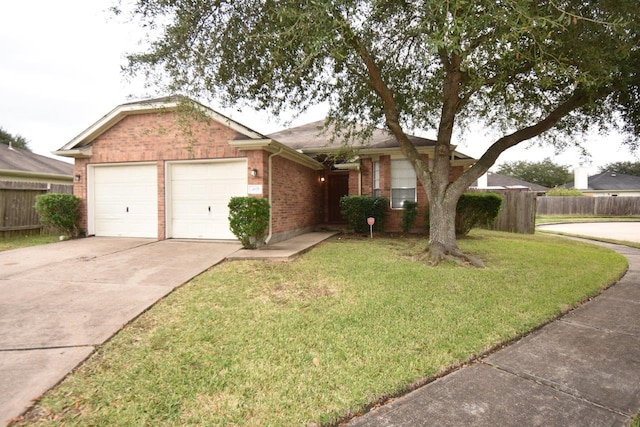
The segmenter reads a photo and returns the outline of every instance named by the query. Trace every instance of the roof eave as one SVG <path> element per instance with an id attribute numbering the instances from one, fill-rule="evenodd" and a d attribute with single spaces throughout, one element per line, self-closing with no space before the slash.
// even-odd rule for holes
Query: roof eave
<path id="1" fill-rule="evenodd" d="M 231 146 L 236 148 L 241 151 L 258 150 L 263 150 L 273 154 L 277 154 L 292 161 L 315 170 L 320 170 L 324 169 L 324 165 L 301 152 L 295 150 L 279 142 L 272 139 L 264 138 L 266 139 L 233 140 L 228 142 Z"/>
<path id="2" fill-rule="evenodd" d="M 25 171 L 14 170 L 4 169 L 0 169 L 0 176 L 13 176 L 25 178 L 51 179 L 68 181 L 72 182 L 73 178 L 71 174 L 67 175 L 65 174 L 45 173 Z"/>
<path id="3" fill-rule="evenodd" d="M 92 146 L 82 147 L 73 149 L 69 149 L 65 150 L 63 149 L 51 152 L 52 154 L 64 157 L 75 158 L 90 158 L 92 155 Z"/>

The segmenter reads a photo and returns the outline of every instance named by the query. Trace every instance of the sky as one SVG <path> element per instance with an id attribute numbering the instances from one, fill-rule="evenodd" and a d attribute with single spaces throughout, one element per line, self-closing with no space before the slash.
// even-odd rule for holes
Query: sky
<path id="1" fill-rule="evenodd" d="M 35 153 L 53 157 L 51 153 L 61 147 L 120 104 L 134 100 L 163 95 L 145 89 L 142 81 L 127 81 L 120 70 L 126 63 L 126 54 L 137 51 L 143 32 L 134 25 L 114 16 L 109 9 L 117 0 L 21 0 L 0 2 L 0 126 L 9 133 L 24 136 Z M 617 135 L 592 136 L 584 143 L 592 157 L 587 161 L 581 160 L 579 153 L 573 149 L 556 156 L 552 148 L 530 147 L 526 142 L 503 153 L 497 163 L 520 160 L 541 161 L 548 157 L 556 163 L 573 168 L 579 166 L 586 166 L 591 174 L 597 173 L 600 166 L 616 161 L 640 161 L 639 157 L 620 144 L 622 138 Z M 213 109 L 265 135 L 282 129 L 289 117 L 278 118 L 263 112 L 229 110 L 216 105 L 208 105 Z M 458 150 L 477 159 L 492 142 L 491 136 L 482 131 L 470 132 L 463 142 L 458 142 Z M 322 107 L 294 119 L 289 125 L 294 126 L 321 119 L 323 115 Z M 425 130 L 424 135 L 434 137 L 433 131 Z"/>

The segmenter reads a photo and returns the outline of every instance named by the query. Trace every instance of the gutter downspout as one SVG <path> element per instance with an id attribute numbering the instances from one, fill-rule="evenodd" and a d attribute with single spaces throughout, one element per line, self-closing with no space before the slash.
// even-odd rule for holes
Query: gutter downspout
<path id="1" fill-rule="evenodd" d="M 268 158 L 268 172 L 269 176 L 268 189 L 268 198 L 270 205 L 272 202 L 272 158 L 276 156 L 281 154 L 284 149 L 281 147 L 278 152 L 271 154 Z M 273 234 L 272 229 L 273 231 L 273 214 L 272 209 L 270 209 L 269 222 L 269 231 L 268 235 L 265 240 L 265 245 L 268 245 L 271 239 Z"/>

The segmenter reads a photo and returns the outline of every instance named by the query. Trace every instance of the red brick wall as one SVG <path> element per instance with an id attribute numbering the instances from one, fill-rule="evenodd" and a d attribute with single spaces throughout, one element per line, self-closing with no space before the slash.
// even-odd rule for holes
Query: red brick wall
<path id="1" fill-rule="evenodd" d="M 320 180 L 321 173 L 277 155 L 272 158 L 273 183 L 271 206 L 272 212 L 273 242 L 284 239 L 296 234 L 313 229 L 316 225 L 322 222 L 324 209 L 322 186 Z"/>
<path id="2" fill-rule="evenodd" d="M 380 156 L 379 160 L 380 164 L 380 192 L 382 197 L 391 198 L 391 160 L 390 156 Z M 420 181 L 418 180 L 416 189 L 417 193 L 418 211 L 418 215 L 414 227 L 414 231 L 423 231 L 425 226 L 425 214 L 428 207 L 428 199 Z M 362 182 L 362 195 L 373 195 L 373 161 L 369 158 L 365 158 L 361 160 Z M 389 208 L 385 226 L 385 230 L 394 232 L 401 231 L 401 225 L 403 210 Z M 452 182 L 460 176 L 465 169 L 461 166 L 454 166 L 450 168 L 449 178 L 449 182 Z M 429 160 L 429 155 L 422 155 L 424 161 L 428 164 Z M 350 187 L 350 194 L 358 194 L 352 193 Z"/>
<path id="3" fill-rule="evenodd" d="M 182 115 L 172 112 L 131 115 L 126 117 L 95 139 L 92 145 L 92 156 L 88 159 L 75 159 L 74 174 L 80 174 L 82 179 L 74 184 L 74 194 L 84 200 L 81 206 L 82 215 L 81 228 L 87 230 L 87 190 L 86 186 L 87 168 L 89 164 L 137 162 L 156 162 L 158 178 L 158 239 L 165 239 L 165 162 L 175 160 L 209 159 L 247 157 L 227 143 L 238 135 L 235 131 L 217 122 L 189 121 Z"/>

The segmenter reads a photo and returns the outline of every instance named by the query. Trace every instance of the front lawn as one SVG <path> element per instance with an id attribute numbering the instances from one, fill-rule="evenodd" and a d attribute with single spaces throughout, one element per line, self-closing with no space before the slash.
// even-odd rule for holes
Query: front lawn
<path id="1" fill-rule="evenodd" d="M 40 245 L 54 242 L 59 241 L 59 236 L 49 235 L 37 235 L 35 236 L 26 236 L 16 237 L 0 238 L 0 251 L 3 251 L 21 248 L 24 247 Z"/>
<path id="2" fill-rule="evenodd" d="M 419 238 L 333 238 L 291 263 L 248 261 L 224 263 L 197 277 L 130 324 L 37 404 L 24 423 L 39 425 L 174 425 L 303 426 L 334 423 L 386 397 L 395 395 L 549 321 L 618 279 L 627 267 L 626 259 L 608 249 L 547 235 L 518 235 L 477 230 L 459 243 L 462 249 L 484 259 L 487 269 L 469 269 L 447 264 L 434 269 L 411 260 L 427 243 Z"/>

